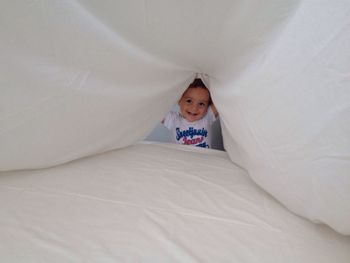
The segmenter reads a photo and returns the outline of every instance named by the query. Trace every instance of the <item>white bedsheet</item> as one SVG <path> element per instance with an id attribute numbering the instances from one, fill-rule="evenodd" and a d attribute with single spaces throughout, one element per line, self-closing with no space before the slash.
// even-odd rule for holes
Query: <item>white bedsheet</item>
<path id="1" fill-rule="evenodd" d="M 48 169 L 25 171 L 4 172 L 0 173 L 0 262 L 36 262 L 211 262 L 239 262 L 342 263 L 350 263 L 350 238 L 338 234 L 325 225 L 316 225 L 291 213 L 252 182 L 245 172 L 230 161 L 225 152 L 175 145 L 140 144 L 83 159 Z"/>
<path id="2" fill-rule="evenodd" d="M 220 114 L 225 149 L 231 160 L 247 170 L 253 180 L 292 211 L 314 222 L 323 222 L 344 235 L 350 235 L 350 74 L 350 0 L 271 0 L 267 1 L 255 0 L 185 1 L 163 0 L 132 1 L 118 0 L 52 0 L 30 1 L 13 0 L 0 2 L 0 171 L 45 168 L 107 151 L 125 147 L 145 138 L 178 99 L 197 73 L 207 75 L 212 98 Z"/>

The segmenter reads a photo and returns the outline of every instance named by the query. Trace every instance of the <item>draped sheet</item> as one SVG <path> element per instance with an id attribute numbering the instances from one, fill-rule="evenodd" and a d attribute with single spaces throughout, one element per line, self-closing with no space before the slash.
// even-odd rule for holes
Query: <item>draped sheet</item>
<path id="1" fill-rule="evenodd" d="M 121 148 L 143 139 L 171 107 L 197 73 L 207 74 L 213 99 L 219 111 L 224 134 L 224 145 L 232 161 L 246 170 L 254 181 L 294 212 L 316 222 L 326 223 L 340 233 L 350 234 L 350 160 L 350 93 L 349 86 L 350 50 L 349 2 L 345 0 L 333 1 L 281 1 L 275 0 L 263 1 L 170 1 L 156 0 L 134 1 L 57 0 L 19 1 L 2 1 L 0 12 L 0 92 L 0 170 L 33 169 L 47 167 L 113 149 Z"/>

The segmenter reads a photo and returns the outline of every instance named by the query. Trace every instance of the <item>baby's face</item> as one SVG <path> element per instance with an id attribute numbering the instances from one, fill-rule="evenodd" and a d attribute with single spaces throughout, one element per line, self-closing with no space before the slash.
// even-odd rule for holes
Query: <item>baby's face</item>
<path id="1" fill-rule="evenodd" d="M 210 95 L 208 90 L 203 88 L 198 87 L 196 88 L 188 88 L 183 95 L 178 104 L 179 104 L 180 108 L 180 111 L 182 115 L 187 121 L 192 122 L 196 121 L 202 118 L 206 113 L 208 109 L 209 105 L 209 103 Z"/>

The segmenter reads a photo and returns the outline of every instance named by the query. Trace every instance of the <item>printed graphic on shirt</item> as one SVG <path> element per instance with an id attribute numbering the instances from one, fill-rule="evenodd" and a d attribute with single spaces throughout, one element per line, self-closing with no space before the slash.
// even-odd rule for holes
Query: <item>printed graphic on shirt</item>
<path id="1" fill-rule="evenodd" d="M 179 143 L 182 139 L 182 144 L 189 145 L 193 145 L 198 147 L 209 148 L 209 146 L 206 142 L 205 139 L 208 135 L 208 131 L 204 128 L 200 129 L 196 129 L 192 127 L 190 127 L 186 130 L 181 130 L 178 126 L 176 129 L 176 139 Z"/>

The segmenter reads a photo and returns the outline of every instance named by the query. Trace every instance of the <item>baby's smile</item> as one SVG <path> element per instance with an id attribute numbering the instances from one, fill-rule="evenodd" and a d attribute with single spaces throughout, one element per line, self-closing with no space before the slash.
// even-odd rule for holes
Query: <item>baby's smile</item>
<path id="1" fill-rule="evenodd" d="M 193 113 L 189 111 L 187 111 L 188 114 L 193 116 L 197 116 L 199 114 L 197 113 Z"/>

